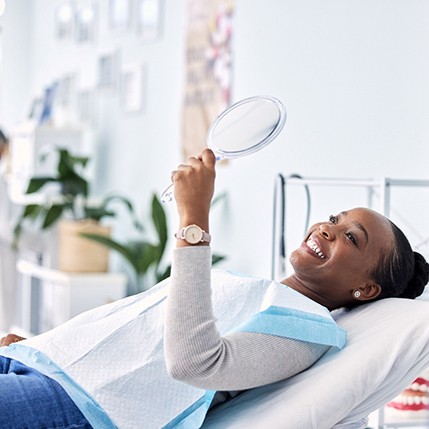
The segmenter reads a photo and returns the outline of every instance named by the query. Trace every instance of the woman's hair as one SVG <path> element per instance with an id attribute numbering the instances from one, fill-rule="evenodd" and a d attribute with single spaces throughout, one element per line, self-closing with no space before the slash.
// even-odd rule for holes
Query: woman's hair
<path id="1" fill-rule="evenodd" d="M 429 279 L 429 265 L 421 254 L 413 251 L 408 240 L 403 233 L 394 223 L 390 221 L 395 241 L 395 245 L 389 254 L 384 255 L 370 275 L 381 287 L 381 292 L 377 299 L 392 297 L 408 298 L 413 299 L 422 294 Z"/>

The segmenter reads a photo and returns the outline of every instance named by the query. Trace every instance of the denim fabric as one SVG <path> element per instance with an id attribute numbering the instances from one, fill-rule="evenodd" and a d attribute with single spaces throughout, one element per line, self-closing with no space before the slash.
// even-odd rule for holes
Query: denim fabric
<path id="1" fill-rule="evenodd" d="M 0 356 L 0 429 L 91 429 L 92 427 L 61 386 L 55 381 L 33 369 L 15 360 Z"/>

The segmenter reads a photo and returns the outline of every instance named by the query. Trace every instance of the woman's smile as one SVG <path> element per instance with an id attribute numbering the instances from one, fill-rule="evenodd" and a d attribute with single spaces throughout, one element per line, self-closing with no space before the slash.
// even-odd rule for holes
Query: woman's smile
<path id="1" fill-rule="evenodd" d="M 303 243 L 310 251 L 309 253 L 318 258 L 322 259 L 326 259 L 327 257 L 326 253 L 318 239 L 312 235 L 310 235 L 310 237 Z"/>

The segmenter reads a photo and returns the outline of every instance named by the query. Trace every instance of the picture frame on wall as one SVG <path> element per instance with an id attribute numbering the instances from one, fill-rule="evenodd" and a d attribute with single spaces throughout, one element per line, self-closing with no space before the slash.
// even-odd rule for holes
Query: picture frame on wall
<path id="1" fill-rule="evenodd" d="M 98 88 L 101 90 L 107 90 L 111 91 L 115 89 L 117 85 L 118 81 L 119 65 L 118 53 L 116 52 L 107 52 L 100 54 L 98 61 Z"/>
<path id="2" fill-rule="evenodd" d="M 147 69 L 145 65 L 139 64 L 131 64 L 124 67 L 121 74 L 121 102 L 123 110 L 128 113 L 144 112 L 146 93 L 145 95 Z"/>
<path id="3" fill-rule="evenodd" d="M 109 0 L 109 21 L 110 27 L 114 30 L 124 31 L 129 29 L 131 24 L 131 6 L 132 8 L 131 0 Z"/>
<path id="4" fill-rule="evenodd" d="M 96 113 L 95 115 L 96 101 L 96 94 L 94 90 L 90 88 L 80 89 L 77 93 L 77 118 L 80 123 L 88 125 L 93 125 L 95 121 Z"/>
<path id="5" fill-rule="evenodd" d="M 161 30 L 162 0 L 137 0 L 137 32 L 141 39 L 145 41 L 157 40 L 161 35 Z"/>
<path id="6" fill-rule="evenodd" d="M 64 108 L 68 108 L 74 104 L 74 100 L 76 93 L 76 89 L 77 77 L 75 73 L 68 73 L 61 78 L 59 82 L 58 97 L 59 104 Z"/>
<path id="7" fill-rule="evenodd" d="M 55 35 L 57 39 L 61 41 L 66 40 L 72 40 L 73 34 L 74 9 L 71 1 L 66 1 L 61 3 L 56 7 L 55 12 Z"/>
<path id="8" fill-rule="evenodd" d="M 95 41 L 96 33 L 96 26 L 97 22 L 96 9 L 95 5 L 91 3 L 84 5 L 80 6 L 76 11 L 76 42 L 80 44 L 91 43 Z"/>

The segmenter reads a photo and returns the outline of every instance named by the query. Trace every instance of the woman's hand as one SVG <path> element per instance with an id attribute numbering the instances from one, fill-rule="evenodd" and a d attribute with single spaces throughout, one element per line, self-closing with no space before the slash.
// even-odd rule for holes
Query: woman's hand
<path id="1" fill-rule="evenodd" d="M 196 224 L 208 232 L 208 221 L 210 206 L 214 191 L 215 169 L 216 159 L 214 154 L 210 149 L 206 149 L 197 157 L 190 157 L 187 165 L 181 164 L 172 174 L 172 181 L 174 185 L 174 193 L 180 221 L 180 227 Z"/>
<path id="2" fill-rule="evenodd" d="M 0 347 L 7 346 L 8 346 L 13 343 L 15 343 L 26 339 L 24 338 L 14 334 L 9 334 L 0 339 Z"/>

